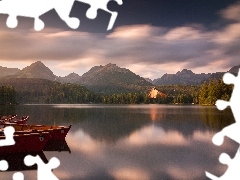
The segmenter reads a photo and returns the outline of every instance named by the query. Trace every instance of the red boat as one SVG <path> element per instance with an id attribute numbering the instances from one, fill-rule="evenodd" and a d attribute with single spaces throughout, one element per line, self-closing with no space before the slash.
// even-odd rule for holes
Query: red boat
<path id="1" fill-rule="evenodd" d="M 59 126 L 41 125 L 35 125 L 21 124 L 23 125 L 16 124 L 12 124 L 8 123 L 10 124 L 4 124 L 3 127 L 11 126 L 15 128 L 15 134 L 21 134 L 32 133 L 36 132 L 37 133 L 46 132 L 50 133 L 50 140 L 65 140 L 65 138 L 71 127 L 71 125 L 69 126 Z"/>
<path id="2" fill-rule="evenodd" d="M 29 119 L 29 116 L 25 116 L 19 117 L 16 115 L 10 115 L 8 116 L 2 116 L 0 122 L 0 124 L 14 123 L 17 124 L 26 124 L 28 119 Z"/>
<path id="3" fill-rule="evenodd" d="M 37 152 L 42 151 L 50 137 L 50 134 L 48 132 L 44 132 L 40 133 L 34 133 L 18 134 L 14 134 L 15 145 L 5 146 L 1 146 L 0 149 L 0 154 L 3 153 L 14 153 Z M 0 140 L 4 140 L 6 136 L 2 135 L 0 136 Z"/>

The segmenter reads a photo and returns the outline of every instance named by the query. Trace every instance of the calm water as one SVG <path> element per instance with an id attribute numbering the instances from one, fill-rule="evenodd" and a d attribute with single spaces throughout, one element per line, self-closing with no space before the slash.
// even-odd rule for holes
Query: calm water
<path id="1" fill-rule="evenodd" d="M 30 115 L 29 123 L 64 125 L 73 125 L 66 139 L 71 152 L 43 152 L 49 160 L 53 156 L 60 158 L 61 165 L 53 171 L 59 179 L 63 180 L 100 179 L 147 179 L 159 180 L 184 179 L 196 179 L 202 180 L 206 179 L 204 172 L 208 171 L 218 176 L 222 175 L 225 171 L 227 167 L 218 162 L 218 158 L 221 153 L 225 152 L 232 156 L 236 153 L 238 146 L 234 141 L 226 139 L 223 145 L 219 147 L 212 144 L 211 139 L 213 135 L 227 125 L 234 122 L 230 109 L 220 112 L 214 107 L 186 106 L 154 105 L 65 105 L 23 105 L 11 110 L 20 115 Z M 36 171 L 24 171 L 25 179 L 29 180 L 36 179 Z M 2 172 L 0 175 L 1 179 L 12 179 L 11 177 L 14 172 Z"/>

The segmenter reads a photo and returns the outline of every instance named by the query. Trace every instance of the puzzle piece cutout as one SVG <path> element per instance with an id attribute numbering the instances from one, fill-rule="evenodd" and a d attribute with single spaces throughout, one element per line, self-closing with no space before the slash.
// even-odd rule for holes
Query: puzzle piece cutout
<path id="1" fill-rule="evenodd" d="M 227 180 L 232 179 L 230 180 L 235 180 L 239 179 L 240 175 L 239 166 L 240 168 L 240 149 L 239 149 L 236 154 L 234 158 L 232 160 L 226 153 L 222 153 L 219 158 L 219 161 L 223 164 L 229 165 L 227 170 L 221 177 L 217 177 L 208 172 L 206 172 L 206 176 L 211 179 L 214 180 Z"/>
<path id="2" fill-rule="evenodd" d="M 8 162 L 4 160 L 1 160 L 0 163 L 0 171 L 6 171 L 8 168 Z"/>
<path id="3" fill-rule="evenodd" d="M 217 100 L 216 105 L 219 110 L 223 110 L 227 108 L 229 105 L 231 108 L 236 122 L 239 122 L 240 120 L 239 102 L 240 98 L 240 71 L 239 69 L 238 76 L 235 76 L 229 73 L 225 73 L 223 77 L 223 79 L 224 83 L 229 84 L 234 84 L 234 89 L 232 93 L 232 95 L 229 101 L 219 100 Z"/>
<path id="4" fill-rule="evenodd" d="M 37 169 L 38 176 L 38 180 L 47 180 L 45 179 L 54 180 L 58 180 L 58 178 L 52 173 L 52 169 L 56 168 L 60 165 L 60 161 L 56 158 L 55 157 L 51 158 L 49 162 L 46 164 L 43 162 L 39 155 L 35 156 L 27 155 L 24 159 L 24 161 L 25 165 L 30 166 L 37 164 L 38 166 L 38 171 Z M 5 139 L 1 140 L 0 141 L 0 149 L 1 147 L 2 146 L 8 146 L 16 144 L 13 137 L 15 130 L 12 126 L 7 126 L 9 127 L 5 127 L 4 130 Z M 1 160 L 0 163 L 0 171 L 6 171 L 9 167 L 8 162 L 5 160 Z M 17 172 L 13 174 L 13 180 L 24 180 L 24 176 L 21 172 Z"/>
<path id="5" fill-rule="evenodd" d="M 51 158 L 47 164 L 45 164 L 39 156 L 33 156 L 29 155 L 25 157 L 24 160 L 25 165 L 30 166 L 31 166 L 35 164 L 39 165 L 38 166 L 37 175 L 38 176 L 38 180 L 44 180 L 48 179 L 49 180 L 60 180 L 52 173 L 52 169 L 53 169 L 57 168 L 60 164 L 60 161 L 55 157 Z"/>
<path id="6" fill-rule="evenodd" d="M 229 73 L 224 74 L 223 79 L 224 83 L 229 84 L 234 84 L 234 87 L 231 98 L 228 102 L 223 100 L 217 100 L 216 105 L 219 110 L 223 110 L 227 108 L 229 106 L 231 108 L 236 122 L 226 127 L 219 132 L 214 135 L 212 139 L 212 141 L 215 145 L 219 146 L 223 144 L 224 138 L 225 137 L 227 137 L 235 141 L 240 144 L 240 113 L 239 109 L 240 91 L 240 70 L 239 68 L 238 76 L 235 76 Z M 226 164 L 228 165 L 228 169 L 226 171 L 221 177 L 217 177 L 208 172 L 205 172 L 206 176 L 211 179 L 214 180 L 221 180 L 236 179 L 240 179 L 240 173 L 239 169 L 240 165 L 240 148 L 239 148 L 234 158 L 232 160 L 226 153 L 222 153 L 219 158 L 219 160 L 222 164 Z"/>
<path id="7" fill-rule="evenodd" d="M 44 23 L 43 21 L 39 19 L 39 17 L 54 8 L 62 20 L 66 22 L 67 25 L 73 29 L 75 29 L 79 26 L 80 22 L 77 18 L 70 18 L 69 15 L 70 12 L 74 2 L 74 0 L 64 0 L 60 1 L 56 0 L 2 0 L 0 3 L 0 13 L 5 14 L 9 14 L 9 16 L 6 23 L 9 28 L 15 28 L 18 24 L 17 16 L 29 17 L 34 18 L 34 28 L 37 32 L 38 31 L 42 30 L 44 27 Z"/>
<path id="8" fill-rule="evenodd" d="M 13 174 L 13 180 L 24 180 L 24 176 L 21 172 L 17 172 Z"/>
<path id="9" fill-rule="evenodd" d="M 15 131 L 15 129 L 11 126 L 7 126 L 9 127 L 5 127 L 3 133 L 4 131 L 5 139 L 1 140 L 0 141 L 0 147 L 3 146 L 8 146 L 13 145 L 15 144 L 15 140 L 13 139 L 13 135 Z"/>
<path id="10" fill-rule="evenodd" d="M 9 15 L 6 23 L 9 28 L 13 28 L 17 27 L 18 23 L 17 16 L 20 16 L 34 18 L 34 30 L 38 31 L 42 30 L 45 26 L 43 21 L 39 17 L 49 11 L 55 9 L 60 18 L 65 21 L 68 26 L 73 29 L 77 29 L 80 24 L 80 19 L 73 17 L 69 17 L 72 8 L 75 0 L 64 0 L 58 1 L 60 0 L 2 0 L 0 3 L 0 14 L 7 14 Z M 95 19 L 97 15 L 97 9 L 101 9 L 111 14 L 111 16 L 107 30 L 111 30 L 119 13 L 111 11 L 107 8 L 107 5 L 110 0 L 77 0 L 77 1 L 85 3 L 91 6 L 87 11 L 86 16 L 90 19 Z M 122 0 L 115 0 L 119 5 L 123 4 Z"/>
<path id="11" fill-rule="evenodd" d="M 118 15 L 118 13 L 116 12 L 110 11 L 107 6 L 110 0 L 103 0 L 99 1 L 93 0 L 77 0 L 77 1 L 85 3 L 90 5 L 91 7 L 87 10 L 86 14 L 87 18 L 91 19 L 95 19 L 97 17 L 97 13 L 98 9 L 104 10 L 105 11 L 111 14 L 111 16 L 108 26 L 107 30 L 111 30 L 115 22 Z M 115 1 L 119 4 L 117 5 L 121 5 L 123 4 L 122 0 L 113 0 Z"/>
<path id="12" fill-rule="evenodd" d="M 49 162 L 46 164 L 44 163 L 40 157 L 39 155 L 35 156 L 27 155 L 24 159 L 24 161 L 25 165 L 30 166 L 37 164 L 38 166 L 37 175 L 37 179 L 40 180 L 47 180 L 45 179 L 52 180 L 60 180 L 52 173 L 52 169 L 56 168 L 60 165 L 60 161 L 56 158 L 55 157 L 51 158 Z M 6 171 L 8 168 L 8 162 L 4 160 L 1 160 L 0 163 L 0 171 Z M 24 176 L 23 173 L 19 172 L 17 172 L 13 174 L 13 180 L 24 180 Z"/>

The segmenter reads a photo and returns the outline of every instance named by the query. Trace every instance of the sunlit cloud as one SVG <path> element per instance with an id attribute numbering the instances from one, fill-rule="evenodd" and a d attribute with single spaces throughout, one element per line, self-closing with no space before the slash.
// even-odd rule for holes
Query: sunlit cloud
<path id="1" fill-rule="evenodd" d="M 201 36 L 207 36 L 203 33 L 201 33 L 201 31 L 195 28 L 190 27 L 186 27 L 182 26 L 184 27 L 179 27 L 169 30 L 163 38 L 169 41 L 183 40 L 185 39 L 186 40 L 190 40 L 199 39 L 203 37 Z"/>
<path id="2" fill-rule="evenodd" d="M 114 144 L 109 144 L 101 140 L 95 139 L 81 129 L 76 130 L 69 132 L 66 140 L 72 152 L 68 157 L 68 160 L 63 160 L 63 164 L 56 170 L 56 173 L 59 177 L 69 179 L 72 177 L 76 179 L 87 179 L 90 177 L 110 177 L 114 179 L 130 179 L 128 180 L 137 179 L 203 179 L 205 170 L 209 169 L 216 174 L 222 174 L 227 168 L 218 162 L 218 157 L 221 152 L 232 152 L 232 141 L 225 141 L 224 147 L 217 148 L 212 144 L 211 139 L 215 132 L 203 131 L 195 131 L 191 137 L 184 137 L 179 131 L 173 130 L 169 130 L 167 131 L 159 126 L 150 123 L 148 126 L 144 126 L 128 135 L 118 139 Z M 53 152 L 48 154 L 49 158 L 55 155 L 61 160 L 66 158 L 66 154 L 59 153 L 58 155 Z M 72 164 L 76 164 L 78 165 L 73 167 Z M 208 154 L 212 152 L 212 156 Z M 65 177 L 69 175 L 69 178 Z M 198 156 L 192 155 L 197 154 Z"/>
<path id="3" fill-rule="evenodd" d="M 216 133 L 212 132 L 206 131 L 207 132 L 195 131 L 192 138 L 194 140 L 205 142 L 209 143 L 209 137 L 214 137 L 212 136 Z"/>
<path id="4" fill-rule="evenodd" d="M 234 23 L 236 24 L 232 24 L 223 29 L 222 31 L 216 32 L 215 38 L 213 40 L 218 43 L 220 43 L 224 48 L 224 44 L 234 43 L 238 38 L 239 41 L 240 35 L 240 23 Z"/>
<path id="5" fill-rule="evenodd" d="M 121 168 L 116 170 L 112 172 L 113 177 L 117 180 L 134 180 L 138 179 L 145 180 L 149 180 L 150 178 L 148 173 L 143 169 L 136 168 L 130 167 L 124 167 L 126 168 Z"/>
<path id="6" fill-rule="evenodd" d="M 240 3 L 239 1 L 235 3 L 236 4 L 231 5 L 225 9 L 220 12 L 220 13 L 222 16 L 222 17 L 227 19 L 230 20 L 240 21 Z"/>
<path id="7" fill-rule="evenodd" d="M 93 139 L 87 134 L 82 131 L 83 130 L 79 130 L 71 134 L 69 131 L 67 138 L 68 142 L 68 144 L 72 150 L 78 151 L 87 155 L 96 156 L 98 156 L 104 150 L 104 146 L 100 143 L 97 141 Z M 77 142 L 79 143 L 74 143 Z"/>
<path id="8" fill-rule="evenodd" d="M 123 26 L 115 29 L 115 31 L 107 36 L 107 38 L 112 38 L 121 40 L 122 39 L 132 40 L 136 39 L 140 40 L 139 39 L 151 38 L 152 34 L 153 34 L 160 30 L 158 28 L 154 28 L 149 25 L 131 25 L 127 26 Z"/>
<path id="9" fill-rule="evenodd" d="M 161 27 L 153 26 L 148 24 L 136 25 L 127 25 L 118 27 L 112 32 L 108 34 L 93 33 L 74 31 L 64 31 L 60 29 L 46 28 L 41 32 L 17 30 L 11 31 L 5 28 L 0 31 L 0 55 L 2 62 L 1 66 L 8 66 L 10 61 L 17 65 L 21 62 L 34 62 L 39 60 L 49 65 L 49 67 L 58 76 L 64 76 L 68 73 L 74 72 L 82 74 L 87 71 L 93 66 L 104 65 L 111 63 L 117 64 L 118 66 L 128 68 L 143 77 L 147 77 L 153 79 L 159 78 L 166 73 L 175 73 L 185 68 L 192 69 L 195 73 L 206 72 L 228 71 L 232 66 L 238 65 L 240 57 L 239 51 L 240 41 L 240 27 L 239 20 L 240 8 L 240 3 L 236 3 L 219 12 L 220 17 L 228 22 L 226 25 L 218 29 L 210 30 L 205 29 L 203 25 L 199 24 L 190 24 L 172 28 Z"/>
<path id="10" fill-rule="evenodd" d="M 167 167 L 167 170 L 166 171 L 171 175 L 172 179 L 189 179 L 190 176 L 191 178 L 192 179 L 199 179 L 203 173 L 203 170 L 199 168 L 198 168 L 195 166 L 189 167 L 189 166 L 185 168 L 172 165 L 172 166 Z M 183 170 L 184 168 L 184 172 Z"/>
<path id="11" fill-rule="evenodd" d="M 129 145 L 138 146 L 145 146 L 151 144 L 160 144 L 176 146 L 183 146 L 188 145 L 188 143 L 184 136 L 176 131 L 172 131 L 166 132 L 160 127 L 150 126 L 146 126 L 148 127 L 143 128 L 139 131 L 137 131 L 131 134 L 125 141 L 127 141 Z"/>

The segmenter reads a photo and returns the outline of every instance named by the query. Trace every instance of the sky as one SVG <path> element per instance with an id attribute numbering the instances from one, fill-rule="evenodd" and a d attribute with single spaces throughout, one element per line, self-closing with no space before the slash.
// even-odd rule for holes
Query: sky
<path id="1" fill-rule="evenodd" d="M 80 19 L 80 27 L 74 30 L 67 26 L 65 22 L 61 20 L 55 10 L 51 10 L 39 17 L 44 21 L 45 25 L 44 29 L 36 32 L 33 28 L 34 22 L 33 18 L 23 17 L 18 17 L 18 24 L 17 28 L 11 29 L 6 26 L 7 14 L 0 14 L 0 66 L 21 69 L 37 61 L 41 61 L 52 70 L 55 75 L 60 76 L 65 76 L 73 72 L 77 73 L 81 75 L 86 72 L 92 67 L 112 63 L 120 67 L 129 69 L 142 77 L 154 79 L 159 78 L 166 73 L 170 74 L 175 73 L 184 69 L 190 69 L 195 73 L 209 73 L 227 71 L 232 67 L 240 64 L 240 0 L 235 0 L 140 0 L 123 0 L 123 4 L 119 5 L 114 1 L 108 2 L 108 10 L 119 12 L 112 30 L 107 31 L 107 27 L 110 19 L 110 14 L 100 9 L 95 20 L 89 19 L 85 16 L 90 5 L 77 1 L 74 2 L 73 7 L 70 13 L 70 17 L 76 17 Z"/>

